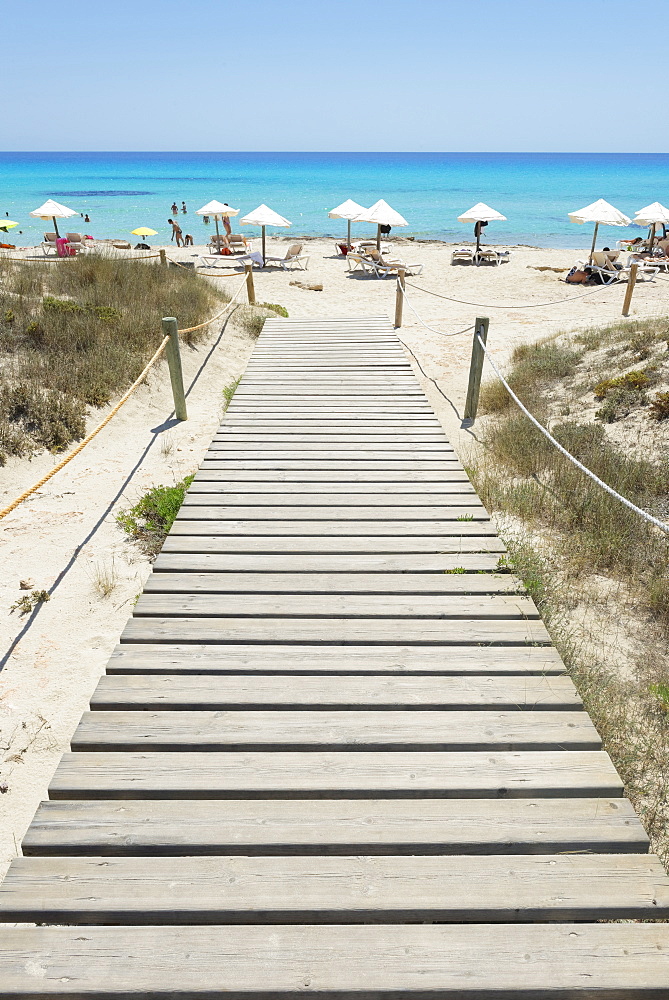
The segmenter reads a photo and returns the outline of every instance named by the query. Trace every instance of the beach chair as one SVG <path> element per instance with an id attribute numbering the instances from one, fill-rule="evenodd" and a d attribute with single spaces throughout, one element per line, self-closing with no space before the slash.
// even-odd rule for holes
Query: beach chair
<path id="1" fill-rule="evenodd" d="M 376 277 L 381 278 L 397 273 L 400 268 L 410 275 L 418 275 L 422 273 L 423 268 L 423 264 L 409 264 L 399 259 L 387 260 L 376 249 L 366 254 L 364 259 L 370 265 L 370 269 Z"/>
<path id="2" fill-rule="evenodd" d="M 288 265 L 297 264 L 300 269 L 307 269 L 310 257 L 302 255 L 303 244 L 296 243 L 289 246 L 285 257 L 265 256 L 265 266 L 269 263 L 277 264 L 284 270 L 288 269 Z"/>
<path id="3" fill-rule="evenodd" d="M 213 253 L 220 253 L 221 249 L 228 246 L 228 238 L 226 234 L 218 234 L 220 235 L 213 234 L 210 239 L 208 246 L 208 249 Z"/>
<path id="4" fill-rule="evenodd" d="M 349 251 L 346 257 L 346 261 L 349 273 L 359 270 L 363 272 L 368 272 L 373 273 L 372 270 L 371 263 L 366 263 L 365 259 L 362 254 Z"/>
<path id="5" fill-rule="evenodd" d="M 78 252 L 84 252 L 90 249 L 91 240 L 85 240 L 81 234 L 77 233 L 65 233 L 68 241 L 68 246 Z"/>
<path id="6" fill-rule="evenodd" d="M 498 266 L 503 262 L 510 260 L 510 255 L 508 251 L 500 251 L 490 248 L 481 248 L 479 251 L 474 253 L 475 262 L 478 267 L 482 263 L 492 263 Z"/>
<path id="7" fill-rule="evenodd" d="M 460 248 L 453 251 L 451 257 L 451 264 L 473 264 L 475 261 L 475 250 L 468 248 Z"/>
<path id="8" fill-rule="evenodd" d="M 55 255 L 57 253 L 56 234 L 55 232 L 48 232 L 44 234 L 44 239 L 41 244 L 41 247 L 45 256 L 49 254 L 52 250 Z"/>
<path id="9" fill-rule="evenodd" d="M 247 251 L 247 240 L 242 234 L 230 234 L 227 238 L 227 245 L 233 253 L 241 252 L 244 253 Z"/>

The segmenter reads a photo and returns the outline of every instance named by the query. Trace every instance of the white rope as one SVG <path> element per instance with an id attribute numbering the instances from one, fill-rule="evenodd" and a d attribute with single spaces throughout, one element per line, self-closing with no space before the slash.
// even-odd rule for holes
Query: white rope
<path id="1" fill-rule="evenodd" d="M 434 333 L 448 337 L 461 335 L 474 329 L 474 325 L 470 325 L 462 330 L 451 333 L 447 333 L 432 327 L 426 323 L 419 315 L 409 300 L 406 291 L 398 277 L 397 282 L 397 287 L 401 290 L 404 300 L 414 315 L 422 325 L 424 327 L 428 330 Z"/>
<path id="2" fill-rule="evenodd" d="M 531 303 L 522 305 L 512 304 L 485 304 L 462 300 L 441 294 L 406 281 L 407 284 L 416 289 L 448 301 L 480 308 L 525 309 L 555 305 L 577 300 L 595 294 L 611 287 L 617 283 L 614 282 L 606 285 L 602 285 L 586 293 L 580 295 L 542 303 Z"/>
<path id="3" fill-rule="evenodd" d="M 618 493 L 611 487 L 600 479 L 566 450 L 534 416 L 530 413 L 511 388 L 500 372 L 481 337 L 477 335 L 476 337 L 486 356 L 493 370 L 511 397 L 520 409 L 540 432 L 568 459 L 578 468 L 592 480 L 606 491 L 610 495 L 652 524 L 669 534 L 669 524 L 659 520 Z"/>

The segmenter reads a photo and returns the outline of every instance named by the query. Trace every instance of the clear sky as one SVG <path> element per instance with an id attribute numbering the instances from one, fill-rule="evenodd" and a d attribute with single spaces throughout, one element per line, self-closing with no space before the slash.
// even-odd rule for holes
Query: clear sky
<path id="1" fill-rule="evenodd" d="M 0 0 L 2 63 L 0 148 L 4 150 L 561 151 L 667 152 L 666 40 L 669 36 L 669 0 L 403 0 L 22 0 Z"/>

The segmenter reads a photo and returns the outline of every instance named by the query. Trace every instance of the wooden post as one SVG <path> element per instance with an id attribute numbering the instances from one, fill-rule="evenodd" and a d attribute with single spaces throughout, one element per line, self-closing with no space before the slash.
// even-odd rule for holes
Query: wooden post
<path id="1" fill-rule="evenodd" d="M 166 252 L 163 248 L 159 250 L 160 260 L 160 264 L 164 266 L 167 266 L 168 262 L 167 263 Z"/>
<path id="2" fill-rule="evenodd" d="M 485 344 L 487 340 L 489 318 L 477 318 L 475 324 L 467 394 L 464 415 L 464 419 L 475 420 L 477 412 L 484 356 L 484 352 L 479 342 L 478 337 Z"/>
<path id="3" fill-rule="evenodd" d="M 403 291 L 405 287 L 405 269 L 399 269 L 397 279 L 395 314 L 395 320 L 394 324 L 395 328 L 401 328 L 402 324 L 403 304 L 404 295 Z"/>
<path id="4" fill-rule="evenodd" d="M 256 303 L 252 268 L 252 264 L 245 264 L 246 279 L 248 302 L 251 305 L 255 305 Z"/>
<path id="5" fill-rule="evenodd" d="M 633 263 L 631 266 L 623 305 L 622 312 L 623 316 L 627 317 L 629 313 L 632 297 L 637 278 L 638 267 L 638 263 Z"/>
<path id="6" fill-rule="evenodd" d="M 162 320 L 163 335 L 170 338 L 166 351 L 173 393 L 175 413 L 178 420 L 187 420 L 187 412 L 180 352 L 177 320 L 173 317 L 167 317 Z"/>

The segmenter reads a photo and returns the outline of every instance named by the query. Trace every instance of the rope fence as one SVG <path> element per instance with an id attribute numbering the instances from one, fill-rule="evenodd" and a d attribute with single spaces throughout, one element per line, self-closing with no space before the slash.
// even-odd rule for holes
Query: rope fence
<path id="1" fill-rule="evenodd" d="M 398 289 L 407 305 L 422 326 L 431 332 L 447 337 L 458 336 L 475 329 L 473 324 L 459 331 L 446 333 L 431 326 L 422 319 L 411 303 L 400 278 L 398 276 L 397 283 Z"/>
<path id="2" fill-rule="evenodd" d="M 620 494 L 597 476 L 566 450 L 546 428 L 533 416 L 510 387 L 492 357 L 484 341 L 480 336 L 476 334 L 475 339 L 482 350 L 495 374 L 517 406 L 532 423 L 550 442 L 558 451 L 594 482 L 614 498 L 631 510 L 667 534 L 669 534 L 669 524 L 660 520 L 636 505 Z"/>
<path id="3" fill-rule="evenodd" d="M 105 417 L 72 451 L 37 482 L 26 490 L 11 503 L 0 510 L 0 521 L 43 486 L 83 450 L 89 442 L 93 440 L 118 412 L 143 382 L 153 366 L 163 354 L 170 341 L 170 336 L 165 336 L 158 347 L 137 378 Z M 246 283 L 245 278 L 234 296 L 218 314 L 203 323 L 193 327 L 180 330 L 181 334 L 191 333 L 212 324 L 223 316 L 234 304 Z"/>
<path id="4" fill-rule="evenodd" d="M 523 309 L 546 307 L 554 305 L 578 300 L 588 296 L 593 295 L 612 287 L 613 285 L 602 285 L 585 293 L 579 295 L 552 301 L 539 303 L 517 304 L 485 304 L 454 298 L 417 285 L 406 280 L 407 285 L 418 290 L 434 296 L 441 299 L 478 308 Z"/>
<path id="5" fill-rule="evenodd" d="M 16 258 L 0 255 L 0 261 L 45 263 L 68 261 L 76 259 L 70 256 L 65 257 L 61 257 L 50 255 L 45 255 L 42 257 L 22 257 Z M 160 253 L 140 256 L 117 257 L 113 255 L 98 254 L 98 256 L 107 256 L 107 259 L 115 261 L 141 261 L 160 257 Z"/>

